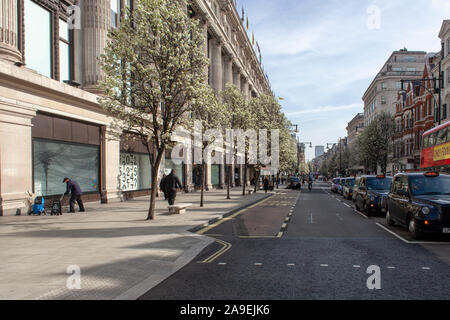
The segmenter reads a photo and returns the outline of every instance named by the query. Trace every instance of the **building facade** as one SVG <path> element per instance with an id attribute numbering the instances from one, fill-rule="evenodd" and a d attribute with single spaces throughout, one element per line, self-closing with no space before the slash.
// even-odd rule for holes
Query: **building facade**
<path id="1" fill-rule="evenodd" d="M 111 133 L 112 118 L 98 105 L 98 83 L 105 78 L 98 60 L 106 45 L 108 31 L 120 24 L 120 16 L 126 6 L 133 6 L 133 0 L 18 0 L 0 2 L 0 45 L 0 215 L 14 214 L 19 209 L 24 209 L 28 191 L 49 197 L 61 194 L 66 190 L 62 180 L 66 175 L 80 182 L 86 201 L 117 201 L 122 197 L 148 195 L 151 183 L 150 163 L 145 148 L 126 133 L 119 137 Z M 232 0 L 192 0 L 192 8 L 195 19 L 199 19 L 205 38 L 205 54 L 210 58 L 208 81 L 218 94 L 228 82 L 239 87 L 247 99 L 265 93 L 271 94 L 270 86 L 249 40 Z M 187 190 L 193 190 L 199 183 L 199 169 L 189 164 L 176 164 L 168 152 L 162 164 L 162 170 L 167 172 L 175 168 Z M 224 165 L 213 165 L 207 167 L 207 187 L 224 187 Z M 232 169 L 235 174 L 234 184 L 242 184 L 243 167 L 235 165 Z M 79 19 L 74 22 L 79 28 L 70 28 L 75 12 L 79 12 Z"/>
<path id="2" fill-rule="evenodd" d="M 376 76 L 362 98 L 364 102 L 364 123 L 366 127 L 374 119 L 376 115 L 382 112 L 386 112 L 393 115 L 395 111 L 395 105 L 397 101 L 397 93 L 401 88 L 401 84 L 400 80 L 405 79 L 420 79 L 422 75 L 425 63 L 425 58 L 426 52 L 420 51 L 409 51 L 404 49 L 393 52 L 380 71 Z"/>
<path id="3" fill-rule="evenodd" d="M 420 170 L 420 163 L 422 140 L 423 133 L 432 128 L 435 123 L 435 116 L 437 112 L 438 97 L 434 89 L 434 83 L 428 79 L 432 78 L 431 70 L 435 68 L 436 62 L 440 54 L 428 54 L 426 58 L 426 63 L 421 80 L 411 81 L 405 83 L 405 90 L 398 93 L 395 115 L 395 129 L 393 145 L 392 170 L 392 174 L 407 170 Z"/>
<path id="4" fill-rule="evenodd" d="M 323 146 L 316 146 L 315 149 L 315 158 L 317 158 L 323 155 L 325 151 L 325 147 Z"/>
<path id="5" fill-rule="evenodd" d="M 440 55 L 441 59 L 439 62 L 441 63 L 440 68 L 444 79 L 442 84 L 443 86 L 441 93 L 441 110 L 440 115 L 441 117 L 440 122 L 444 123 L 450 120 L 450 55 L 450 20 L 444 20 L 441 29 L 439 33 L 439 37 L 441 40 L 442 54 Z M 437 64 L 433 70 L 433 74 L 437 76 L 439 75 L 439 68 Z"/>
<path id="6" fill-rule="evenodd" d="M 358 113 L 348 124 L 346 129 L 347 131 L 348 144 L 349 146 L 353 145 L 356 141 L 358 135 L 362 133 L 364 129 L 364 113 Z"/>

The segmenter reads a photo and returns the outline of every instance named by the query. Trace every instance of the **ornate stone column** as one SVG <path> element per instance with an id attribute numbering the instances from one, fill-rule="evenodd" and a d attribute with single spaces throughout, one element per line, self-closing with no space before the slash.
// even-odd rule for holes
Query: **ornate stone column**
<path id="1" fill-rule="evenodd" d="M 249 84 L 246 78 L 243 78 L 241 81 L 241 90 L 243 95 L 246 100 L 249 100 Z"/>
<path id="2" fill-rule="evenodd" d="M 241 77 L 239 68 L 235 66 L 233 66 L 233 82 L 240 90 L 241 86 Z"/>
<path id="3" fill-rule="evenodd" d="M 233 59 L 228 56 L 225 56 L 224 59 L 224 64 L 225 62 L 224 69 L 224 83 L 226 84 L 230 83 L 233 84 L 233 71 L 232 67 L 233 65 L 232 60 Z"/>
<path id="4" fill-rule="evenodd" d="M 110 0 L 83 0 L 82 13 L 83 43 L 83 89 L 99 95 L 98 82 L 104 79 L 105 75 L 100 66 L 98 58 L 104 51 L 107 41 L 107 35 L 111 25 L 110 10 Z"/>
<path id="5" fill-rule="evenodd" d="M 0 157 L 1 174 L 0 181 L 0 215 L 14 215 L 17 209 L 21 210 L 21 214 L 26 214 L 26 199 L 28 198 L 27 191 L 33 192 L 33 173 L 32 134 L 32 120 L 36 115 L 36 108 L 31 104 L 11 99 L 0 97 L 0 144 L 1 148 Z"/>
<path id="6" fill-rule="evenodd" d="M 11 0 L 0 0 L 0 59 L 8 60 L 13 62 L 17 62 L 22 61 L 22 55 L 20 52 L 19 47 L 18 34 L 20 30 L 18 20 L 19 15 L 18 6 L 18 2 Z"/>
<path id="7" fill-rule="evenodd" d="M 212 39 L 210 43 L 211 47 L 211 85 L 217 95 L 223 90 L 223 78 L 222 55 L 222 46 L 221 41 L 216 39 Z"/>

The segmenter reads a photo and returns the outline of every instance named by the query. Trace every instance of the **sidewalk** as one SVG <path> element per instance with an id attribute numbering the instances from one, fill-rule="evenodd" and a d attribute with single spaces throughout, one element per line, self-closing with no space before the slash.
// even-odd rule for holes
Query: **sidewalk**
<path id="1" fill-rule="evenodd" d="M 135 299 L 186 265 L 214 240 L 208 237 L 195 234 L 188 231 L 194 228 L 226 215 L 267 197 L 263 191 L 243 198 L 241 187 L 231 190 L 231 200 L 226 200 L 226 190 L 216 190 L 205 193 L 205 208 L 199 208 L 200 193 L 182 194 L 177 195 L 177 203 L 194 203 L 184 215 L 168 215 L 167 202 L 160 198 L 156 201 L 156 218 L 152 221 L 146 221 L 149 204 L 149 197 L 138 198 L 130 201 L 103 205 L 96 203 L 89 203 L 85 205 L 87 213 L 68 214 L 65 207 L 63 216 L 12 216 L 0 217 L 0 299 Z M 68 266 L 79 266 L 81 271 L 81 290 L 68 290 L 66 284 L 71 274 L 66 273 Z"/>

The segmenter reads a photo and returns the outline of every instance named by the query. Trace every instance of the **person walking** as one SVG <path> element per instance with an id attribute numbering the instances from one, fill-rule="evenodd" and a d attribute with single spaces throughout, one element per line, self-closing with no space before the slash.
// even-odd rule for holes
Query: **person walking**
<path id="1" fill-rule="evenodd" d="M 71 196 L 69 203 L 70 207 L 70 213 L 74 213 L 75 211 L 75 203 L 76 201 L 79 207 L 80 211 L 81 212 L 85 212 L 85 210 L 81 196 L 82 196 L 82 191 L 78 183 L 77 182 L 66 177 L 65 179 L 64 177 L 63 183 L 66 183 L 66 191 L 63 196 L 68 195 L 70 192 Z"/>
<path id="2" fill-rule="evenodd" d="M 166 174 L 163 174 L 163 175 L 160 182 L 159 186 L 161 191 L 163 192 L 165 200 L 168 200 L 168 196 L 166 190 L 165 184 L 166 180 Z"/>
<path id="3" fill-rule="evenodd" d="M 176 175 L 176 171 L 177 170 L 173 169 L 170 174 L 166 177 L 165 182 L 165 189 L 167 194 L 168 200 L 168 202 L 170 206 L 174 205 L 176 197 L 177 189 L 181 189 L 183 188 L 179 178 Z"/>
<path id="4" fill-rule="evenodd" d="M 269 188 L 269 181 L 267 177 L 264 179 L 264 187 L 265 193 L 267 193 Z"/>

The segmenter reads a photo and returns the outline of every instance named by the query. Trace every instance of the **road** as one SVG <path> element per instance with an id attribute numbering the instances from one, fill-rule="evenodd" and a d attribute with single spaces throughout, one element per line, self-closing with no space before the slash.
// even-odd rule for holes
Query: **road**
<path id="1" fill-rule="evenodd" d="M 207 248 L 192 262 L 145 294 L 140 299 L 187 300 L 319 300 L 352 299 L 360 300 L 373 299 L 450 299 L 450 242 L 448 238 L 428 239 L 422 242 L 410 241 L 407 231 L 400 228 L 386 228 L 383 217 L 367 217 L 354 209 L 352 202 L 330 193 L 328 184 L 316 183 L 311 192 L 304 188 L 301 192 L 292 190 L 280 189 L 276 194 L 264 201 L 198 232 L 214 238 L 216 242 Z"/>

